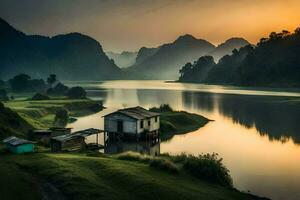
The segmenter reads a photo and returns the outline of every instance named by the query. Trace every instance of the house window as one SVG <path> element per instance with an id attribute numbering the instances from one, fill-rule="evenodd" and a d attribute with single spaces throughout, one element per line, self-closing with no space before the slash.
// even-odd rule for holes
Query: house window
<path id="1" fill-rule="evenodd" d="M 151 124 L 151 120 L 149 118 L 148 125 L 149 127 Z"/>
<path id="2" fill-rule="evenodd" d="M 155 121 L 157 124 L 158 118 L 158 117 L 155 117 Z"/>
<path id="3" fill-rule="evenodd" d="M 143 129 L 144 127 L 144 121 L 142 119 L 140 122 L 140 128 Z"/>

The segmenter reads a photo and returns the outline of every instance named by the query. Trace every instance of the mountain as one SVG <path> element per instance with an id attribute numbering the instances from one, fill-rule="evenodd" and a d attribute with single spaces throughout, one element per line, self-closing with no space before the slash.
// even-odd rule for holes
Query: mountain
<path id="1" fill-rule="evenodd" d="M 178 81 L 185 82 L 192 82 L 220 84 L 227 84 L 247 86 L 274 87 L 300 87 L 300 28 L 297 28 L 293 34 L 285 30 L 280 33 L 272 32 L 268 38 L 262 38 L 256 47 L 249 45 L 233 51 L 232 55 L 226 55 L 220 59 L 218 63 L 213 64 L 210 58 L 202 58 L 203 62 L 198 62 L 193 64 L 187 63 L 180 71 L 181 75 Z"/>
<path id="2" fill-rule="evenodd" d="M 90 37 L 79 33 L 71 33 L 52 37 L 48 37 L 37 35 L 28 35 L 15 29 L 0 17 L 0 79 L 7 79 L 19 73 L 25 73 L 38 78 L 45 77 L 53 73 L 57 74 L 61 80 L 99 80 L 119 78 L 121 75 L 121 71 L 106 55 L 103 51 L 102 47 L 97 41 Z"/>
<path id="3" fill-rule="evenodd" d="M 178 72 L 181 66 L 186 62 L 195 60 L 201 56 L 206 54 L 211 51 L 216 47 L 210 43 L 206 41 L 201 39 L 197 39 L 190 35 L 185 35 L 181 36 L 172 43 L 162 45 L 156 49 L 144 49 L 148 54 L 141 59 L 140 60 L 141 56 L 138 56 L 140 63 L 138 63 L 129 68 L 128 68 L 127 72 L 132 78 L 136 79 L 164 79 L 169 80 L 178 78 Z"/>
<path id="4" fill-rule="evenodd" d="M 234 37 L 236 38 L 231 38 L 227 40 L 223 43 L 217 46 L 213 51 L 208 54 L 209 55 L 213 56 L 215 61 L 217 62 L 219 59 L 226 55 L 231 55 L 233 50 L 236 49 L 238 50 L 239 49 L 242 47 L 249 45 L 250 43 L 246 40 L 242 38 L 238 38 Z"/>
<path id="5" fill-rule="evenodd" d="M 113 59 L 116 65 L 122 68 L 125 68 L 130 66 L 134 64 L 135 64 L 137 56 L 138 53 L 136 52 L 123 51 L 122 53 L 108 52 L 106 52 L 106 55 L 111 59 Z"/>
<path id="6" fill-rule="evenodd" d="M 136 59 L 136 60 L 135 64 L 139 64 L 141 63 L 148 58 L 154 55 L 159 49 L 159 47 L 155 48 L 152 48 L 142 47 L 138 52 Z"/>

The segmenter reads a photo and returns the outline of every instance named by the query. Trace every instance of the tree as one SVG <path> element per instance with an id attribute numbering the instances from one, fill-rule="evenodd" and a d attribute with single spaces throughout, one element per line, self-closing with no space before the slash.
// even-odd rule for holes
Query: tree
<path id="1" fill-rule="evenodd" d="M 67 110 L 63 108 L 59 108 L 56 112 L 56 114 L 54 124 L 56 126 L 62 126 L 62 127 L 66 126 L 67 122 L 68 124 L 69 115 Z"/>
<path id="2" fill-rule="evenodd" d="M 71 99 L 82 99 L 86 98 L 86 91 L 81 87 L 73 87 L 67 92 L 66 96 L 67 96 Z"/>
<path id="3" fill-rule="evenodd" d="M 61 96 L 66 94 L 69 89 L 69 88 L 61 83 L 58 83 L 54 88 L 50 88 L 47 90 L 47 94 L 50 95 L 57 95 Z"/>
<path id="4" fill-rule="evenodd" d="M 28 90 L 29 86 L 30 86 L 30 82 L 31 78 L 29 75 L 25 74 L 22 74 L 18 75 L 9 80 L 9 83 L 12 89 L 13 90 L 19 92 L 23 92 L 27 90 Z"/>
<path id="5" fill-rule="evenodd" d="M 53 85 L 57 80 L 57 78 L 55 74 L 51 74 L 47 79 L 47 83 L 50 85 L 51 89 Z"/>
<path id="6" fill-rule="evenodd" d="M 50 98 L 46 95 L 40 93 L 36 93 L 31 99 L 32 100 L 49 100 Z"/>
<path id="7" fill-rule="evenodd" d="M 12 90 L 18 92 L 33 92 L 31 91 L 40 92 L 44 92 L 46 88 L 46 85 L 44 80 L 42 79 L 31 79 L 31 77 L 29 75 L 25 74 L 20 74 L 16 76 L 9 80 L 9 83 Z"/>
<path id="8" fill-rule="evenodd" d="M 0 89 L 0 100 L 5 101 L 9 100 L 8 95 L 7 97 L 7 93 L 5 89 Z"/>

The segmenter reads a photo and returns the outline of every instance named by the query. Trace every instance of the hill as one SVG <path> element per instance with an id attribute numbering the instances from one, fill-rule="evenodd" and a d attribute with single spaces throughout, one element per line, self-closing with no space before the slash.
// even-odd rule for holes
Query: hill
<path id="1" fill-rule="evenodd" d="M 187 64 L 180 70 L 181 76 L 178 81 L 187 82 L 212 83 L 221 84 L 227 84 L 247 86 L 278 87 L 300 87 L 300 59 L 299 55 L 300 51 L 300 28 L 297 28 L 293 34 L 286 31 L 279 33 L 272 32 L 268 38 L 262 38 L 258 44 L 254 47 L 249 45 L 233 51 L 232 55 L 227 55 L 221 58 L 218 63 L 211 63 L 207 62 L 211 58 L 199 58 L 204 62 L 192 63 Z M 204 70 L 208 64 L 211 66 L 209 70 Z"/>
<path id="2" fill-rule="evenodd" d="M 213 51 L 208 54 L 209 55 L 213 56 L 215 61 L 218 62 L 219 59 L 226 55 L 231 55 L 233 50 L 236 49 L 238 50 L 239 49 L 242 47 L 249 45 L 251 44 L 246 40 L 242 38 L 239 38 L 235 37 L 227 40 L 223 43 L 217 46 Z"/>
<path id="3" fill-rule="evenodd" d="M 201 39 L 197 39 L 190 35 L 184 35 L 177 38 L 173 43 L 165 44 L 157 48 L 151 49 L 144 48 L 140 50 L 137 59 L 137 63 L 131 67 L 127 71 L 129 77 L 137 79 L 174 79 L 178 78 L 178 71 L 183 64 L 189 61 L 192 61 L 198 58 L 202 55 L 204 55 L 213 50 L 216 47 L 210 43 L 206 41 Z M 142 51 L 144 52 L 142 55 Z"/>
<path id="4" fill-rule="evenodd" d="M 22 118 L 15 112 L 8 108 L 4 107 L 4 106 L 0 101 L 0 139 L 4 139 L 6 137 L 13 135 L 25 136 L 24 133 L 27 133 L 31 128 L 32 130 L 32 126 L 30 125 Z"/>
<path id="5" fill-rule="evenodd" d="M 133 52 L 123 51 L 122 53 L 108 52 L 106 52 L 107 56 L 111 59 L 113 59 L 116 65 L 122 68 L 124 68 L 128 67 L 132 65 L 136 62 L 137 54 L 138 54 L 137 52 Z"/>
<path id="6" fill-rule="evenodd" d="M 215 200 L 219 199 L 228 200 L 255 200 L 260 198 L 218 185 L 202 181 L 185 173 L 173 174 L 158 168 L 151 167 L 146 163 L 122 160 L 109 156 L 102 155 L 92 157 L 81 154 L 70 154 L 37 153 L 25 155 L 4 155 L 2 153 L 0 158 L 4 161 L 0 163 L 0 188 L 1 196 L 5 199 L 72 199 L 76 200 L 87 199 L 115 199 L 119 200 L 156 199 L 182 199 Z"/>
<path id="7" fill-rule="evenodd" d="M 121 70 L 109 59 L 103 51 L 102 47 L 95 39 L 79 33 L 73 33 L 48 37 L 37 35 L 27 35 L 17 30 L 0 18 L 0 79 L 7 79 L 21 73 L 25 73 L 37 78 L 48 76 L 50 74 L 55 73 L 63 80 L 98 80 L 119 78 L 121 74 Z"/>

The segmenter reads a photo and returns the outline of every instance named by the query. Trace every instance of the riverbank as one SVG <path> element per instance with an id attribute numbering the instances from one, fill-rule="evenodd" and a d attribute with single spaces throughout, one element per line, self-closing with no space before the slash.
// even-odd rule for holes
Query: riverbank
<path id="1" fill-rule="evenodd" d="M 52 127 L 54 122 L 55 118 L 56 111 L 62 108 L 68 111 L 69 115 L 69 120 L 75 122 L 77 117 L 86 116 L 100 111 L 104 108 L 101 102 L 88 99 L 77 99 L 57 98 L 53 98 L 49 100 L 18 100 L 8 101 L 4 103 L 5 106 L 11 109 L 20 115 L 21 117 L 35 128 L 40 129 Z"/>
<path id="2" fill-rule="evenodd" d="M 166 171 L 151 167 L 145 163 L 125 160 L 121 160 L 115 157 L 101 155 L 95 156 L 89 156 L 82 154 L 71 154 L 67 153 L 57 154 L 39 152 L 25 155 L 14 155 L 6 153 L 1 153 L 0 174 L 0 189 L 2 198 L 7 199 L 39 199 L 49 193 L 49 188 L 56 191 L 58 194 L 66 199 L 73 199 L 77 200 L 86 199 L 151 199 L 155 198 L 164 199 L 225 199 L 223 200 L 242 199 L 251 200 L 260 198 L 248 194 L 242 193 L 236 190 L 199 180 L 185 173 L 180 172 L 175 174 Z M 37 182 L 46 182 L 49 187 L 44 187 Z"/>

